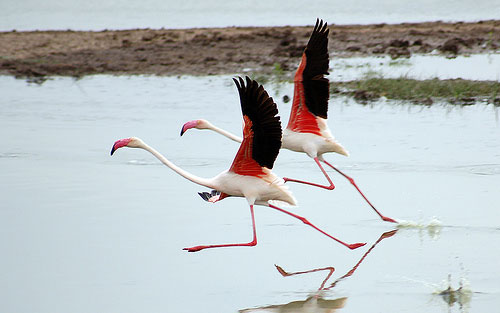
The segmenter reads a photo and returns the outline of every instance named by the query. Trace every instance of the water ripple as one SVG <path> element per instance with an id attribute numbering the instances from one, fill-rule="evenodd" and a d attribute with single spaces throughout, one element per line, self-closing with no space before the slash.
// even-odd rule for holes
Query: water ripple
<path id="1" fill-rule="evenodd" d="M 339 169 L 344 170 L 359 171 L 374 170 L 388 172 L 465 172 L 477 175 L 500 175 L 500 164 L 481 164 L 459 165 L 444 165 L 422 164 L 402 164 L 378 162 L 376 163 L 368 162 L 366 163 L 358 163 L 339 167 Z"/>
<path id="2" fill-rule="evenodd" d="M 31 154 L 26 153 L 14 152 L 8 152 L 4 153 L 0 153 L 0 158 L 24 158 L 29 156 Z"/>

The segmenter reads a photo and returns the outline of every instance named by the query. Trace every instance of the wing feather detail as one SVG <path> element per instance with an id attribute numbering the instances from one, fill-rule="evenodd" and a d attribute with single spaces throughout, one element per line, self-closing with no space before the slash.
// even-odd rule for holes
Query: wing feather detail
<path id="1" fill-rule="evenodd" d="M 287 127 L 293 131 L 320 134 L 320 131 L 315 119 L 317 116 L 327 120 L 329 92 L 329 80 L 323 75 L 328 75 L 329 62 L 328 47 L 328 38 L 329 30 L 326 23 L 318 19 L 304 52 L 299 66 L 296 72 L 294 80 L 294 96 L 290 118 L 289 122 Z"/>
<path id="2" fill-rule="evenodd" d="M 276 105 L 273 100 L 260 84 L 246 76 L 246 83 L 240 76 L 239 79 L 233 79 L 239 91 L 240 99 L 244 122 L 243 133 L 243 140 L 232 164 L 230 170 L 231 171 L 241 175 L 248 175 L 262 177 L 268 174 L 264 168 L 272 169 L 275 160 L 281 147 L 281 139 L 282 133 L 281 124 Z"/>

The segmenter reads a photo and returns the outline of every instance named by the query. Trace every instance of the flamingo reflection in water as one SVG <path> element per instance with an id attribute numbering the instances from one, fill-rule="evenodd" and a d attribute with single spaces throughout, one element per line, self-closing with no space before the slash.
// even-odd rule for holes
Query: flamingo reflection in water
<path id="1" fill-rule="evenodd" d="M 328 271 L 329 273 L 323 281 L 319 289 L 317 290 L 328 290 L 336 286 L 337 283 L 346 278 L 353 275 L 357 269 L 364 260 L 378 244 L 380 242 L 384 239 L 391 237 L 397 233 L 398 229 L 395 229 L 390 231 L 384 232 L 365 253 L 360 259 L 353 267 L 352 269 L 342 276 L 338 278 L 328 287 L 324 287 L 325 283 L 329 280 L 335 270 L 333 267 L 327 267 L 298 272 L 287 272 L 283 270 L 279 265 L 275 265 L 277 269 L 284 277 L 315 272 L 322 271 Z"/>
<path id="2" fill-rule="evenodd" d="M 244 313 L 271 312 L 276 313 L 298 313 L 303 312 L 326 313 L 332 313 L 344 307 L 346 303 L 347 297 L 329 300 L 316 295 L 308 297 L 306 300 L 298 301 L 293 301 L 289 303 L 280 305 L 273 305 L 256 308 L 252 308 L 240 310 L 237 312 Z"/>
<path id="3" fill-rule="evenodd" d="M 326 267 L 313 269 L 304 271 L 292 272 L 286 272 L 282 267 L 275 265 L 279 273 L 284 277 L 323 271 L 327 271 L 327 275 L 323 280 L 320 286 L 316 292 L 305 300 L 293 301 L 286 304 L 265 306 L 262 307 L 239 310 L 240 313 L 264 312 L 289 313 L 311 312 L 320 313 L 332 313 L 344 307 L 348 297 L 344 297 L 335 299 L 323 299 L 322 292 L 333 288 L 341 281 L 348 277 L 352 276 L 357 269 L 374 248 L 384 239 L 391 237 L 396 234 L 398 230 L 396 229 L 390 231 L 384 232 L 364 254 L 356 264 L 345 274 L 337 279 L 327 287 L 324 287 L 335 271 L 335 267 Z"/>

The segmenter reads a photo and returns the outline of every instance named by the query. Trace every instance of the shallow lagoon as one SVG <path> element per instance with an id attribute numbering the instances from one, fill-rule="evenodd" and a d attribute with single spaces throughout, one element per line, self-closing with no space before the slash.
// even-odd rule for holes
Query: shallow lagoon
<path id="1" fill-rule="evenodd" d="M 429 54 L 425 55 L 419 54 L 414 55 L 409 58 L 392 59 L 388 56 L 380 57 L 372 57 L 332 58 L 331 65 L 332 70 L 331 79 L 337 81 L 347 81 L 360 79 L 364 77 L 377 76 L 388 78 L 398 78 L 402 77 L 422 80 L 423 79 L 458 79 L 500 81 L 500 54 L 489 53 L 491 54 L 476 54 L 445 58 L 441 55 L 433 54 Z"/>
<path id="2" fill-rule="evenodd" d="M 253 248 L 227 248 L 188 254 L 182 248 L 198 244 L 246 241 L 251 235 L 249 210 L 244 199 L 228 199 L 214 205 L 203 202 L 195 192 L 205 190 L 174 174 L 146 152 L 123 148 L 112 157 L 108 155 L 114 140 L 137 135 L 180 166 L 200 176 L 212 176 L 229 167 L 238 145 L 213 133 L 192 131 L 179 138 L 181 124 L 195 118 L 206 118 L 235 133 L 241 133 L 241 116 L 236 90 L 229 77 L 129 77 L 95 76 L 76 80 L 59 77 L 38 85 L 1 76 L 0 132 L 4 135 L 0 155 L 0 246 L 1 312 L 238 312 L 271 312 L 281 305 L 305 300 L 311 295 L 334 302 L 340 312 L 490 312 L 500 305 L 500 273 L 495 269 L 499 259 L 500 223 L 498 208 L 500 197 L 500 130 L 498 108 L 483 104 L 463 107 L 438 104 L 428 107 L 382 101 L 364 106 L 344 98 L 331 99 L 329 124 L 336 136 L 352 153 L 349 158 L 329 154 L 326 158 L 353 177 L 372 202 L 388 216 L 409 221 L 392 236 L 381 240 L 351 275 L 331 287 L 332 282 L 348 273 L 383 233 L 394 229 L 393 225 L 381 222 L 345 179 L 332 173 L 337 189 L 329 192 L 299 185 L 290 185 L 301 205 L 293 210 L 347 242 L 367 241 L 366 246 L 352 252 L 289 217 L 263 207 L 255 209 L 259 244 Z M 322 175 L 306 156 L 283 150 L 274 167 L 278 175 L 322 181 Z M 284 122 L 288 121 L 289 105 L 280 101 L 283 94 L 291 95 L 291 85 L 267 87 L 277 102 Z M 289 273 L 333 266 L 335 271 L 318 294 L 327 271 L 284 277 L 276 270 L 275 263 Z M 447 288 L 448 277 L 454 290 L 464 283 L 464 296 L 450 305 L 439 293 Z"/>

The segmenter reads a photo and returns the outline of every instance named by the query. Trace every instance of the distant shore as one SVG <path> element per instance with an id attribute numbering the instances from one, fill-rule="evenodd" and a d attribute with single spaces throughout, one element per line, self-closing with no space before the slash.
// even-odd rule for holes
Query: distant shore
<path id="1" fill-rule="evenodd" d="M 271 73 L 277 64 L 288 74 L 295 71 L 313 26 L 296 27 L 239 27 L 183 29 L 145 29 L 91 32 L 85 31 L 66 31 L 0 32 L 0 73 L 13 75 L 17 77 L 43 77 L 57 75 L 79 77 L 91 74 L 105 74 L 130 75 L 141 74 L 164 75 L 209 75 L 251 72 L 264 74 Z M 389 55 L 394 58 L 408 57 L 414 54 L 439 53 L 449 57 L 466 54 L 500 52 L 500 19 L 470 23 L 448 23 L 438 22 L 366 25 L 330 25 L 329 50 L 332 57 L 344 57 L 377 55 Z"/>

